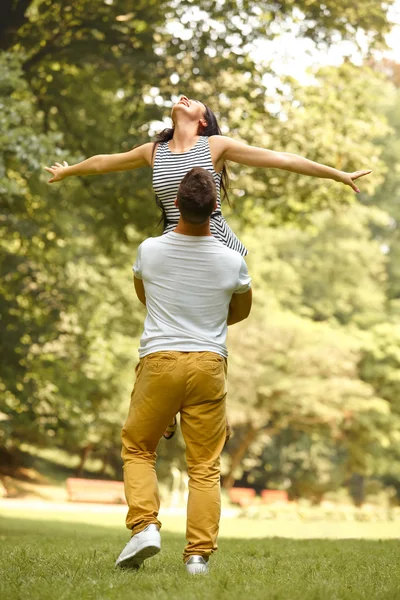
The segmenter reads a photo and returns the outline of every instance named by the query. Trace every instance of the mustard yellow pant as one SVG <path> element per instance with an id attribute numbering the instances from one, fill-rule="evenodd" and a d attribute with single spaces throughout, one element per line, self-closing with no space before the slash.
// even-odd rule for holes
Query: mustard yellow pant
<path id="1" fill-rule="evenodd" d="M 186 455 L 189 479 L 189 493 L 187 511 L 187 543 L 184 553 L 184 561 L 194 554 L 206 557 L 216 550 L 220 515 L 220 456 L 226 439 L 226 359 L 214 352 L 188 352 L 167 351 L 154 353 L 142 358 L 136 368 L 136 382 L 132 393 L 129 413 L 122 432 L 125 492 L 129 508 L 125 524 L 135 535 L 152 523 L 161 524 L 158 517 L 160 503 L 155 465 L 157 445 L 167 426 L 175 415 L 180 412 L 181 429 L 186 445 Z"/>

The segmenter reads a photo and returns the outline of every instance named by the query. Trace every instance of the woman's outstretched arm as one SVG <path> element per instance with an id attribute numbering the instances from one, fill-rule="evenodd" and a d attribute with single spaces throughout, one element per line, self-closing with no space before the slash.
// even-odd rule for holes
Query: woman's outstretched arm
<path id="1" fill-rule="evenodd" d="M 277 168 L 300 174 L 321 178 L 327 178 L 348 185 L 356 192 L 360 191 L 354 182 L 358 178 L 371 173 L 371 170 L 363 170 L 349 173 L 309 160 L 298 155 L 285 152 L 277 152 L 265 149 L 247 145 L 224 136 L 212 136 L 212 142 L 219 162 L 226 160 L 249 166 Z"/>
<path id="2" fill-rule="evenodd" d="M 69 167 L 65 161 L 63 165 L 56 163 L 53 166 L 44 168 L 53 176 L 48 183 L 58 182 L 69 176 L 82 176 L 129 170 L 151 165 L 152 153 L 154 144 L 150 142 L 137 147 L 127 152 L 107 155 L 96 155 Z"/>

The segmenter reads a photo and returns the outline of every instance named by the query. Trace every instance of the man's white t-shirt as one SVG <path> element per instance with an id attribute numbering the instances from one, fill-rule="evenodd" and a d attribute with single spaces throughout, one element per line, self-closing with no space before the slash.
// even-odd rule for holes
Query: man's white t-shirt
<path id="1" fill-rule="evenodd" d="M 133 267 L 135 277 L 143 280 L 146 297 L 147 314 L 138 354 L 141 358 L 151 353 L 168 350 L 183 351 L 211 351 L 227 357 L 228 353 L 226 346 L 228 312 L 232 294 L 247 292 L 251 286 L 251 281 L 245 261 L 239 253 L 225 246 L 213 236 L 191 236 L 171 232 L 162 236 L 145 240 L 139 247 L 136 261 Z"/>

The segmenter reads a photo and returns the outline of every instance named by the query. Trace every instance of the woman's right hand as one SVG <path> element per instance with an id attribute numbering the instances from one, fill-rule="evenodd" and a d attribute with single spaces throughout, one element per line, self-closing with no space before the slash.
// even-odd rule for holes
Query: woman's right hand
<path id="1" fill-rule="evenodd" d="M 50 178 L 48 182 L 48 183 L 52 183 L 57 182 L 62 180 L 67 176 L 66 169 L 68 167 L 68 163 L 65 161 L 63 161 L 63 165 L 57 162 L 51 167 L 44 167 L 46 171 L 48 171 L 52 176 L 51 180 Z"/>

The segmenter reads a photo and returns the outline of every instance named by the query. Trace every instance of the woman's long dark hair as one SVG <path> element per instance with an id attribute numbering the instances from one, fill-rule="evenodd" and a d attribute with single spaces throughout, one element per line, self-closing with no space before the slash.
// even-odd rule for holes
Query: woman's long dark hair
<path id="1" fill-rule="evenodd" d="M 218 122 L 214 113 L 206 104 L 205 106 L 206 110 L 203 118 L 207 121 L 207 126 L 201 128 L 198 133 L 199 136 L 205 136 L 209 137 L 215 135 L 222 135 Z M 153 159 L 157 144 L 161 142 L 168 142 L 173 138 L 174 132 L 174 128 L 167 128 L 157 134 L 156 139 L 153 145 L 152 158 Z M 225 199 L 229 203 L 229 198 L 228 194 L 229 186 L 229 177 L 227 167 L 224 165 L 221 172 L 222 173 L 221 180 L 221 186 L 222 190 L 221 201 Z M 167 220 L 165 210 L 160 199 L 156 195 L 156 205 L 160 208 L 162 215 L 160 220 L 163 224 L 164 229 L 167 227 Z"/>

